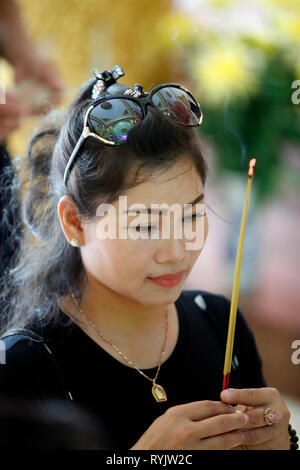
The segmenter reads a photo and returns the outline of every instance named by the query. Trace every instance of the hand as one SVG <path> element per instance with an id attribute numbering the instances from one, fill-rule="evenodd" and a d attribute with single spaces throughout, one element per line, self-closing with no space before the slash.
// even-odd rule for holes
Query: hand
<path id="1" fill-rule="evenodd" d="M 237 404 L 236 411 L 240 411 L 249 416 L 249 423 L 243 428 L 244 438 L 243 444 L 235 449 L 254 450 L 289 450 L 290 446 L 290 440 L 288 430 L 288 426 L 290 417 L 290 413 L 284 401 L 276 388 L 268 387 L 254 389 L 230 389 L 223 391 L 220 395 L 223 402 L 228 404 L 233 403 Z M 265 422 L 264 413 L 266 408 L 272 408 L 278 411 L 282 417 L 275 415 L 273 424 L 269 425 Z M 232 395 L 227 398 L 226 395 L 229 393 Z"/>
<path id="2" fill-rule="evenodd" d="M 6 104 L 0 104 L 0 144 L 10 133 L 18 128 L 21 122 L 22 118 L 29 115 L 31 111 L 29 107 L 23 105 L 16 100 L 11 94 L 7 92 L 5 96 Z"/>
<path id="3" fill-rule="evenodd" d="M 61 99 L 62 86 L 55 66 L 50 60 L 43 58 L 39 57 L 36 53 L 32 53 L 21 60 L 15 64 L 15 79 L 16 83 L 20 82 L 26 78 L 34 78 L 38 80 L 45 85 L 53 92 L 50 94 L 49 101 L 53 106 L 59 103 Z"/>
<path id="4" fill-rule="evenodd" d="M 16 82 L 28 77 L 33 77 L 37 78 L 47 85 L 54 91 L 60 91 L 62 87 L 58 75 L 56 68 L 53 62 L 48 59 L 43 58 L 37 55 L 37 53 L 33 53 L 26 56 L 15 64 L 15 78 Z"/>
<path id="5" fill-rule="evenodd" d="M 159 450 L 163 449 L 168 450 L 176 449 L 181 450 L 200 450 L 205 449 L 216 450 L 220 449 L 222 450 L 231 449 L 240 445 L 243 443 L 243 434 L 239 429 L 244 428 L 249 419 L 244 413 L 235 413 L 233 409 L 227 405 L 221 402 L 204 400 L 171 407 L 162 415 L 155 420 L 138 441 L 130 450 Z"/>

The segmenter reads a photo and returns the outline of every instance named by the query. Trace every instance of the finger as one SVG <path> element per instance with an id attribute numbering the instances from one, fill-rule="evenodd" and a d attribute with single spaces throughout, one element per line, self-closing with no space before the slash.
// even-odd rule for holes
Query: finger
<path id="1" fill-rule="evenodd" d="M 198 427 L 199 431 L 195 431 L 200 438 L 206 438 L 212 436 L 214 436 L 243 428 L 244 428 L 249 420 L 249 418 L 246 414 L 240 413 L 231 413 L 229 414 L 224 414 L 208 418 L 199 422 L 194 424 Z"/>
<path id="2" fill-rule="evenodd" d="M 43 67 L 39 68 L 37 73 L 36 74 L 40 79 L 50 87 L 53 91 L 57 91 L 57 92 L 62 90 L 62 85 L 58 76 L 55 66 L 51 63 L 45 63 Z"/>
<path id="3" fill-rule="evenodd" d="M 233 403 L 254 406 L 265 405 L 269 404 L 273 402 L 279 398 L 279 393 L 277 389 L 270 387 L 261 387 L 263 388 L 243 389 L 228 389 L 221 392 L 220 396 L 222 401 L 226 403 Z"/>
<path id="4" fill-rule="evenodd" d="M 239 431 L 232 431 L 230 432 L 213 437 L 202 439 L 200 441 L 199 449 L 203 448 L 209 450 L 228 450 L 241 445 L 244 443 L 244 437 L 243 432 Z"/>
<path id="5" fill-rule="evenodd" d="M 43 77 L 45 83 L 47 83 L 51 90 L 52 89 L 53 91 L 60 92 L 62 89 L 62 85 L 58 78 L 53 74 L 52 75 L 46 76 Z"/>
<path id="6" fill-rule="evenodd" d="M 268 440 L 254 446 L 247 445 L 245 446 L 247 450 L 252 450 L 253 448 L 256 450 L 289 450 L 290 448 L 290 440 L 280 436 L 279 438 L 273 439 Z"/>
<path id="7" fill-rule="evenodd" d="M 254 446 L 258 445 L 270 440 L 275 440 L 279 438 L 282 434 L 282 430 L 275 426 L 265 426 L 265 427 L 246 430 L 241 431 L 244 436 L 243 440 L 243 444 L 250 446 Z"/>
<path id="8" fill-rule="evenodd" d="M 5 116 L 12 116 L 18 117 L 27 114 L 30 108 L 26 105 L 22 104 L 22 103 L 17 101 L 15 97 L 10 94 L 6 94 L 6 100 L 5 104 L 1 105 L 0 108 L 0 117 Z"/>
<path id="9" fill-rule="evenodd" d="M 249 408 L 252 408 L 250 407 L 248 407 L 244 405 L 237 405 L 234 407 L 234 411 L 237 412 L 243 412 L 248 411 Z"/>
<path id="10" fill-rule="evenodd" d="M 58 92 L 53 92 L 49 97 L 49 103 L 54 106 L 60 103 L 62 99 L 62 92 L 60 91 L 56 91 Z"/>
<path id="11" fill-rule="evenodd" d="M 25 79 L 28 75 L 28 71 L 25 65 L 17 65 L 15 68 L 15 74 L 14 78 L 16 83 L 18 83 Z"/>
<path id="12" fill-rule="evenodd" d="M 189 403 L 182 405 L 178 405 L 176 408 L 179 410 L 181 408 L 183 415 L 187 418 L 193 421 L 198 421 L 214 416 L 228 413 L 230 414 L 234 412 L 233 407 L 220 401 L 202 400 L 204 401 L 198 401 Z"/>
<path id="13" fill-rule="evenodd" d="M 46 60 L 35 55 L 32 57 L 28 58 L 23 62 L 18 64 L 15 68 L 15 81 L 19 82 L 27 77 L 36 78 L 40 80 L 47 85 L 51 90 L 56 91 L 61 91 L 62 85 L 59 77 L 57 71 L 55 64 L 50 61 L 46 59 Z"/>
<path id="14" fill-rule="evenodd" d="M 2 118 L 2 116 L 17 116 L 20 114 L 20 110 L 19 105 L 13 102 L 9 102 L 6 98 L 6 103 L 0 105 L 0 118 Z"/>
<path id="15" fill-rule="evenodd" d="M 279 410 L 273 409 L 257 408 L 247 412 L 247 414 L 249 417 L 249 421 L 247 425 L 247 428 L 257 428 L 266 426 L 270 426 L 267 422 L 274 424 L 279 423 L 283 415 L 282 414 Z"/>

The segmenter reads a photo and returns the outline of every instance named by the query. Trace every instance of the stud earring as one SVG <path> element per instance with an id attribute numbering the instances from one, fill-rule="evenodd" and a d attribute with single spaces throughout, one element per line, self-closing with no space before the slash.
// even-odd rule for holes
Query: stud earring
<path id="1" fill-rule="evenodd" d="M 75 238 L 73 238 L 70 243 L 71 243 L 72 246 L 77 247 L 79 246 L 79 241 Z"/>

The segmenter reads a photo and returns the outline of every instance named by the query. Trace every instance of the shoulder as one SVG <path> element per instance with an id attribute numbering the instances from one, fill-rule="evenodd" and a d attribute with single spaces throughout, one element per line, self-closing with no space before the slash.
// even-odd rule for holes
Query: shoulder
<path id="1" fill-rule="evenodd" d="M 214 311 L 223 309 L 229 301 L 225 296 L 221 294 L 217 294 L 203 290 L 192 289 L 194 290 L 182 290 L 180 297 L 184 303 L 194 307 L 195 305 L 199 307 L 203 310 L 209 309 Z"/>
<path id="2" fill-rule="evenodd" d="M 194 289 L 189 290 L 182 290 L 180 297 L 186 302 L 191 302 L 205 309 L 207 308 L 215 310 L 220 310 L 230 304 L 230 300 L 224 295 L 219 293 L 215 293 L 204 290 Z"/>
<path id="3" fill-rule="evenodd" d="M 0 338 L 0 389 L 2 394 L 13 396 L 19 395 L 23 397 L 32 397 L 37 395 L 44 385 L 50 381 L 53 376 L 53 368 L 51 356 L 47 350 L 47 346 L 41 336 L 34 332 L 29 330 L 18 330 L 13 332 L 9 332 Z"/>
<path id="4" fill-rule="evenodd" d="M 186 317 L 191 326 L 204 328 L 207 327 L 210 331 L 214 331 L 217 337 L 224 343 L 226 342 L 230 315 L 231 300 L 222 294 L 217 294 L 203 290 L 183 290 L 180 297 L 180 301 L 183 308 L 186 313 Z M 236 345 L 242 347 L 247 344 L 255 342 L 253 334 L 241 310 L 237 307 L 236 324 L 235 330 L 236 332 Z"/>
<path id="5" fill-rule="evenodd" d="M 17 372 L 21 374 L 25 371 L 33 371 L 41 362 L 45 362 L 46 356 L 45 351 L 46 353 L 45 345 L 42 337 L 32 331 L 26 330 L 18 330 L 13 332 L 9 332 L 0 337 L 0 349 L 1 353 L 0 368 L 0 383 L 1 381 L 1 377 Z"/>
<path id="6" fill-rule="evenodd" d="M 5 356 L 5 362 L 13 363 L 22 359 L 24 361 L 28 360 L 34 353 L 35 357 L 37 353 L 41 354 L 44 348 L 43 339 L 40 335 L 30 330 L 20 329 L 21 330 L 16 330 L 5 333 L 4 335 L 0 337 L 2 356 Z"/>
<path id="7" fill-rule="evenodd" d="M 182 290 L 180 297 L 180 302 L 184 309 L 190 312 L 190 316 L 198 316 L 202 315 L 202 317 L 212 320 L 216 321 L 220 324 L 224 325 L 229 320 L 230 306 L 230 301 L 227 297 L 223 295 L 210 292 L 203 290 Z"/>

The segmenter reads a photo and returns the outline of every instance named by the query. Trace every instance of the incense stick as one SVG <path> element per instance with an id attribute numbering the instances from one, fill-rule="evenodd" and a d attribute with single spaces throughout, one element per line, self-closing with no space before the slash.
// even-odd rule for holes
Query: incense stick
<path id="1" fill-rule="evenodd" d="M 224 364 L 223 377 L 223 386 L 222 390 L 228 389 L 231 366 L 235 331 L 235 329 L 239 291 L 239 285 L 243 251 L 245 231 L 247 216 L 248 204 L 251 187 L 253 176 L 253 169 L 257 159 L 251 159 L 249 163 L 248 178 L 246 194 L 244 205 L 242 220 L 239 239 L 236 261 L 232 294 L 231 301 L 229 321 L 227 340 Z"/>

